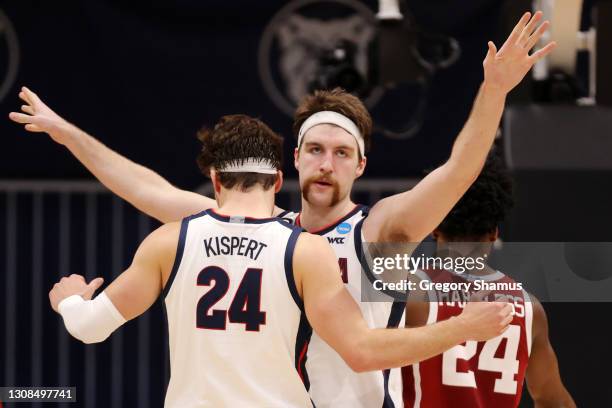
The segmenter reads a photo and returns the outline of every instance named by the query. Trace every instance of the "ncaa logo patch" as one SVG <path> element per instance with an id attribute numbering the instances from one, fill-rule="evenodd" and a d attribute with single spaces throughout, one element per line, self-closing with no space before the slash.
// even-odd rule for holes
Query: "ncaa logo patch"
<path id="1" fill-rule="evenodd" d="M 347 223 L 348 222 L 343 222 L 336 227 L 336 231 L 341 234 L 347 234 L 351 231 L 352 227 L 351 224 Z"/>

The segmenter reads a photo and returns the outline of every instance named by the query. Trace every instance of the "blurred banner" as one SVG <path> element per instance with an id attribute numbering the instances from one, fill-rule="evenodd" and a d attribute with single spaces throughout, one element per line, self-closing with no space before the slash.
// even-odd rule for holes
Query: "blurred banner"
<path id="1" fill-rule="evenodd" d="M 108 0 L 69 1 L 56 3 L 29 0 L 2 2 L 0 8 L 14 29 L 15 36 L 9 35 L 8 24 L 0 25 L 0 81 L 8 67 L 17 64 L 15 53 L 8 53 L 7 41 L 17 42 L 19 50 L 18 72 L 0 103 L 2 117 L 22 105 L 17 97 L 19 86 L 28 85 L 56 111 L 123 154 L 154 169 L 181 186 L 193 188 L 203 180 L 194 162 L 198 147 L 195 134 L 202 125 L 213 125 L 222 114 L 245 113 L 262 119 L 285 137 L 286 173 L 294 175 L 291 157 L 294 146 L 290 115 L 293 105 L 316 78 L 325 78 L 325 53 L 346 37 L 351 41 L 340 51 L 349 53 L 360 76 L 369 70 L 367 51 L 376 35 L 372 17 L 377 9 L 376 0 L 311 0 L 251 2 L 245 1 L 184 1 L 124 2 Z M 472 1 L 457 9 L 452 1 L 408 3 L 421 29 L 454 37 L 461 47 L 461 58 L 448 68 L 437 71 L 425 95 L 421 85 L 408 83 L 392 89 L 375 89 L 366 100 L 377 124 L 399 130 L 407 124 L 422 101 L 426 103 L 419 132 L 407 140 L 393 140 L 375 133 L 366 176 L 379 177 L 419 175 L 444 161 L 468 114 L 482 76 L 482 64 L 488 40 L 497 38 L 500 5 L 494 0 Z M 0 178 L 81 178 L 90 176 L 69 154 L 42 135 L 26 134 L 23 129 L 3 118 L 0 125 L 5 157 L 0 162 Z M 409 43 L 401 52 L 412 53 Z"/>

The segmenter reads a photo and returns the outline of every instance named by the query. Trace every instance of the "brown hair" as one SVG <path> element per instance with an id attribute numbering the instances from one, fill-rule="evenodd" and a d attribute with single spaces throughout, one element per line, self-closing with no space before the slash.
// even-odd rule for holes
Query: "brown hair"
<path id="1" fill-rule="evenodd" d="M 198 138 L 202 144 L 202 148 L 197 158 L 197 162 L 203 174 L 210 176 L 210 167 L 220 169 L 231 163 L 240 162 L 245 159 L 251 157 L 267 159 L 279 170 L 282 165 L 282 145 L 283 139 L 260 120 L 246 115 L 239 114 L 223 116 L 212 130 L 204 128 L 198 132 Z M 277 179 L 277 175 L 264 174 L 249 172 L 229 173 L 219 172 L 219 178 L 223 187 L 230 189 L 237 185 L 243 192 L 256 184 L 260 184 L 266 190 L 272 187 Z"/>
<path id="2" fill-rule="evenodd" d="M 357 97 L 347 92 L 340 88 L 336 88 L 330 91 L 326 90 L 319 90 L 303 98 L 298 107 L 294 115 L 293 130 L 296 139 L 300 128 L 307 119 L 314 114 L 321 111 L 334 111 L 347 117 L 355 123 L 364 138 L 365 151 L 368 152 L 371 144 L 372 122 L 372 118 L 361 100 Z"/>

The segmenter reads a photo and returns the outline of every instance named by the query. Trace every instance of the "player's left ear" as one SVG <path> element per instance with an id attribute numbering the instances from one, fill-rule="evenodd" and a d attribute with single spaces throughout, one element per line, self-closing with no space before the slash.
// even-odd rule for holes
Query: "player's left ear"
<path id="1" fill-rule="evenodd" d="M 367 157 L 364 156 L 359 162 L 355 173 L 355 178 L 358 178 L 364 173 L 367 161 Z"/>
<path id="2" fill-rule="evenodd" d="M 280 190 L 282 186 L 283 182 L 283 174 L 281 170 L 278 170 L 277 174 L 277 178 L 274 186 L 275 190 L 275 193 L 278 193 Z"/>

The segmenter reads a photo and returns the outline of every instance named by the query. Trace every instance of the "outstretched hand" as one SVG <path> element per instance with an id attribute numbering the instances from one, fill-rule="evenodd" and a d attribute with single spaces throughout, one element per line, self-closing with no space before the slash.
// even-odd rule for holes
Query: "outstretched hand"
<path id="1" fill-rule="evenodd" d="M 537 51 L 530 55 L 530 51 L 536 44 L 549 27 L 549 20 L 538 25 L 543 13 L 539 11 L 532 15 L 528 12 L 523 15 L 503 45 L 498 51 L 494 43 L 489 40 L 488 45 L 488 51 L 483 63 L 484 71 L 484 82 L 487 86 L 496 88 L 503 92 L 508 93 L 520 82 L 535 63 L 553 50 L 556 46 L 556 42 L 550 42 Z"/>
<path id="2" fill-rule="evenodd" d="M 31 132 L 47 132 L 57 143 L 64 144 L 62 136 L 64 132 L 61 131 L 71 125 L 52 110 L 33 92 L 26 87 L 22 87 L 19 96 L 26 104 L 21 106 L 21 112 L 11 112 L 8 117 L 15 122 L 25 125 L 25 129 Z"/>

